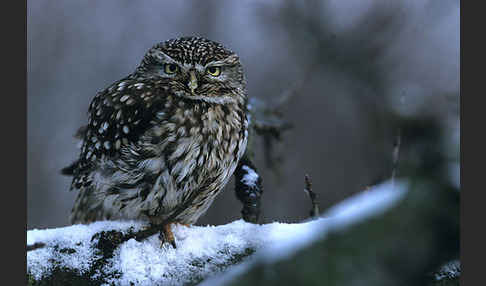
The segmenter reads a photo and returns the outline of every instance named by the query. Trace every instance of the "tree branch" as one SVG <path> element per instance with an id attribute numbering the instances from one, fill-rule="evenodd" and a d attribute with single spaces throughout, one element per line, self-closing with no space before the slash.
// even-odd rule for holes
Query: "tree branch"
<path id="1" fill-rule="evenodd" d="M 317 200 L 317 195 L 316 193 L 312 191 L 312 183 L 308 174 L 306 174 L 305 177 L 305 186 L 304 191 L 309 197 L 311 201 L 312 207 L 309 213 L 311 218 L 315 218 L 319 216 L 319 206 Z"/>

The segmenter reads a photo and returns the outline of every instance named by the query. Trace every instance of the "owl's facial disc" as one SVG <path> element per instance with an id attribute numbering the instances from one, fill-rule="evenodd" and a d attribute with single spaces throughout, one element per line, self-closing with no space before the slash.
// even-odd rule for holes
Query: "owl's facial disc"
<path id="1" fill-rule="evenodd" d="M 238 56 L 218 43 L 198 37 L 183 37 L 178 39 L 173 39 L 156 45 L 149 50 L 142 61 L 141 65 L 137 68 L 137 72 L 142 76 L 162 79 L 173 94 L 192 100 L 223 104 L 242 100 L 246 97 L 243 71 Z"/>

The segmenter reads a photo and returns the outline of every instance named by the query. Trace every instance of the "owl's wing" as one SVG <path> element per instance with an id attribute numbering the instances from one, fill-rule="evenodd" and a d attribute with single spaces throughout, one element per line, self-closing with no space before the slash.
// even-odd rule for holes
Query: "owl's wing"
<path id="1" fill-rule="evenodd" d="M 79 188 L 83 182 L 83 175 L 89 171 L 97 160 L 108 157 L 115 158 L 119 156 L 122 147 L 132 143 L 136 143 L 141 135 L 154 124 L 153 120 L 157 115 L 158 111 L 163 110 L 167 91 L 159 81 L 127 77 L 113 84 L 95 96 L 90 105 L 88 112 L 88 124 L 80 129 L 78 134 L 83 140 L 79 159 L 69 166 L 61 170 L 63 174 L 74 176 L 72 188 Z"/>

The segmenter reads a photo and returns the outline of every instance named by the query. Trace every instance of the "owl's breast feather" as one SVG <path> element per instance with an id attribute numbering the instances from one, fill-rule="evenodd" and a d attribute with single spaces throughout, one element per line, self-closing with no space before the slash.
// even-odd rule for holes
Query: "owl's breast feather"
<path id="1" fill-rule="evenodd" d="M 170 105 L 178 107 L 170 110 L 159 111 L 156 115 L 158 121 L 145 137 L 147 149 L 155 153 L 165 161 L 162 167 L 167 169 L 160 172 L 166 171 L 173 179 L 173 183 L 184 189 L 183 183 L 196 184 L 202 183 L 206 177 L 227 177 L 231 176 L 232 172 L 228 173 L 232 166 L 236 164 L 243 154 L 246 147 L 247 126 L 245 113 L 240 108 L 230 108 L 225 106 L 205 104 L 197 106 L 179 102 Z"/>
<path id="2" fill-rule="evenodd" d="M 245 113 L 239 109 L 234 109 L 218 106 L 199 106 L 190 108 L 182 104 L 177 104 L 178 108 L 158 112 L 158 121 L 144 136 L 144 141 L 142 145 L 145 149 L 140 153 L 150 153 L 154 154 L 144 164 L 146 172 L 150 172 L 157 176 L 156 185 L 160 184 L 163 188 L 153 187 L 156 192 L 160 191 L 160 205 L 161 213 L 169 213 L 177 206 L 186 201 L 195 192 L 200 193 L 194 203 L 206 207 L 198 208 L 198 212 L 193 215 L 183 213 L 184 221 L 190 222 L 199 217 L 229 180 L 246 148 L 247 140 L 247 122 Z"/>

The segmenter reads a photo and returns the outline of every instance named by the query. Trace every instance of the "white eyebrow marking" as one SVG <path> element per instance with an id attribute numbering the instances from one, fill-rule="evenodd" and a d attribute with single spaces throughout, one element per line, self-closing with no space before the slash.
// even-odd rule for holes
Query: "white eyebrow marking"
<path id="1" fill-rule="evenodd" d="M 150 55 L 156 58 L 165 63 L 173 63 L 177 64 L 177 62 L 169 56 L 161 51 L 157 49 L 155 49 L 150 52 Z"/>
<path id="2" fill-rule="evenodd" d="M 238 56 L 234 54 L 232 54 L 224 59 L 207 63 L 205 66 L 205 68 L 212 66 L 218 66 L 231 65 L 238 61 Z"/>

